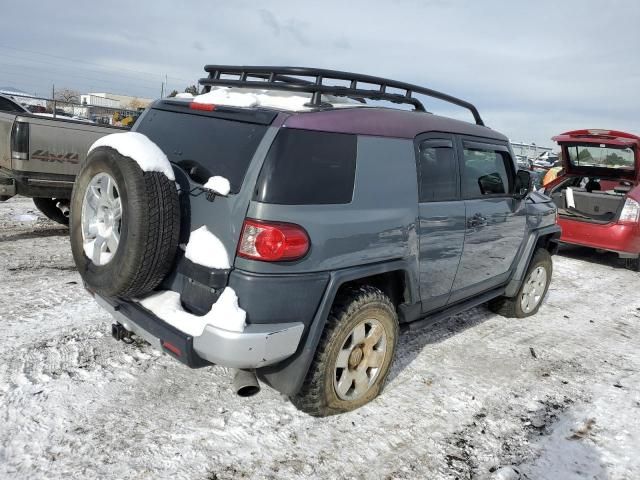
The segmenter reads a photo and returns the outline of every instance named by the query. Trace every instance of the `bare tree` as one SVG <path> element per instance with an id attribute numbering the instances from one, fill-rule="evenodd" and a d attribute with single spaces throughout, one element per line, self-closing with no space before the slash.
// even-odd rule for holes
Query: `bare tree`
<path id="1" fill-rule="evenodd" d="M 134 98 L 129 102 L 128 107 L 128 108 L 132 110 L 136 110 L 140 108 L 145 107 L 146 104 L 138 98 Z"/>
<path id="2" fill-rule="evenodd" d="M 79 103 L 80 97 L 80 93 L 75 90 L 67 88 L 63 88 L 55 91 L 55 100 L 71 103 Z"/>
<path id="3" fill-rule="evenodd" d="M 195 96 L 199 95 L 198 94 L 198 88 L 196 85 L 192 85 L 185 88 L 184 92 L 186 93 L 190 93 Z"/>

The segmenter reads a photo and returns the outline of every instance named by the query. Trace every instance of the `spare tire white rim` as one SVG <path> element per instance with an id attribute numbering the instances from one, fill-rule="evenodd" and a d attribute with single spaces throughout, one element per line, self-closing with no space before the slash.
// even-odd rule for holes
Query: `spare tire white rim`
<path id="1" fill-rule="evenodd" d="M 338 397 L 343 400 L 351 401 L 359 399 L 367 393 L 379 377 L 387 352 L 387 335 L 382 323 L 376 319 L 370 318 L 357 324 L 346 338 L 339 352 L 335 363 L 334 374 L 334 389 Z"/>
<path id="2" fill-rule="evenodd" d="M 119 246 L 122 223 L 122 204 L 119 190 L 116 181 L 108 173 L 102 172 L 94 176 L 89 183 L 83 200 L 81 218 L 82 225 L 83 247 L 85 254 L 95 265 L 104 266 L 112 260 Z"/>

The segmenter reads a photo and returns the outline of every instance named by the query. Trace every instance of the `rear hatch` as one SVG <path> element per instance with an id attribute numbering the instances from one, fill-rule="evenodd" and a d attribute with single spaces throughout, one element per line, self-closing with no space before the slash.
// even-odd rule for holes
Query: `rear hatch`
<path id="1" fill-rule="evenodd" d="M 577 130 L 553 137 L 561 145 L 564 172 L 563 181 L 553 187 L 549 193 L 558 207 L 559 216 L 576 220 L 604 224 L 611 223 L 618 220 L 626 205 L 627 195 L 637 184 L 637 177 L 639 169 L 638 150 L 639 137 L 621 132 L 605 130 Z"/>
<path id="2" fill-rule="evenodd" d="M 209 110 L 200 110 L 198 105 L 183 101 L 164 101 L 157 103 L 141 116 L 133 130 L 145 134 L 163 150 L 174 167 L 180 191 L 181 213 L 181 246 L 172 271 L 160 288 L 180 292 L 183 305 L 194 313 L 201 314 L 207 313 L 226 285 L 230 269 L 207 268 L 192 262 L 184 257 L 184 249 L 192 232 L 204 226 L 221 241 L 228 255 L 229 265 L 233 265 L 237 245 L 245 216 L 262 162 L 277 130 L 270 127 L 279 113 L 267 110 L 226 107 L 213 107 Z M 230 190 L 228 196 L 216 195 L 204 188 L 204 184 L 213 176 L 220 176 L 229 180 Z"/>

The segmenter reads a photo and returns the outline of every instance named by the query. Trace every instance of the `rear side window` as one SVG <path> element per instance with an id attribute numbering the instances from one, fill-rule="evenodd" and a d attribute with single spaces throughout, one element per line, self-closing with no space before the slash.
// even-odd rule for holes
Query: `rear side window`
<path id="1" fill-rule="evenodd" d="M 257 183 L 255 200 L 266 203 L 296 205 L 315 204 L 345 204 L 351 202 L 353 194 L 356 163 L 357 139 L 355 135 L 310 131 L 284 128 L 280 130 L 269 151 Z"/>
<path id="2" fill-rule="evenodd" d="M 176 163 L 189 173 L 193 181 L 204 183 L 210 176 L 223 176 L 229 180 L 231 187 L 231 193 L 237 193 L 241 187 L 249 164 L 260 142 L 267 130 L 267 126 L 200 115 L 151 109 L 140 121 L 135 130 L 146 135 L 161 148 L 171 162 Z"/>
<path id="3" fill-rule="evenodd" d="M 487 195 L 506 195 L 512 191 L 511 185 L 512 181 L 508 165 L 511 161 L 507 152 L 490 150 L 466 148 L 463 150 L 464 156 L 462 182 L 462 189 L 464 198 L 475 198 Z"/>
<path id="4" fill-rule="evenodd" d="M 446 139 L 430 139 L 422 142 L 419 147 L 419 198 L 420 202 L 444 201 L 457 199 L 458 181 L 458 177 L 456 167 L 456 159 L 452 140 Z"/>

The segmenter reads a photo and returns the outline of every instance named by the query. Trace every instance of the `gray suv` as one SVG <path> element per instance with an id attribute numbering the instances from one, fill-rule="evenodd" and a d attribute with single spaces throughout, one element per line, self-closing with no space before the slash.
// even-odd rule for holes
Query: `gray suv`
<path id="1" fill-rule="evenodd" d="M 287 67 L 211 66 L 204 67 L 209 77 L 201 79 L 203 94 L 194 98 L 157 100 L 136 123 L 132 132 L 93 147 L 77 178 L 72 197 L 71 240 L 74 258 L 88 290 L 114 317 L 113 336 L 126 342 L 135 334 L 192 368 L 216 364 L 236 369 L 235 386 L 241 396 L 258 392 L 259 380 L 288 396 L 299 409 L 320 417 L 355 409 L 378 396 L 392 364 L 401 325 L 421 326 L 484 303 L 501 315 L 520 318 L 536 314 L 549 286 L 559 233 L 555 207 L 549 198 L 532 190 L 528 171 L 518 171 L 507 137 L 484 126 L 477 109 L 470 103 L 430 89 L 377 77 L 327 70 Z M 434 97 L 470 110 L 474 124 L 426 113 L 419 95 Z M 398 108 L 396 104 L 411 105 L 413 110 Z"/>

